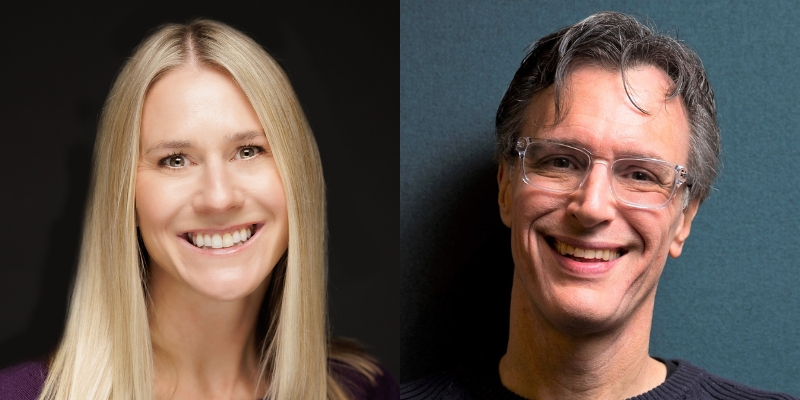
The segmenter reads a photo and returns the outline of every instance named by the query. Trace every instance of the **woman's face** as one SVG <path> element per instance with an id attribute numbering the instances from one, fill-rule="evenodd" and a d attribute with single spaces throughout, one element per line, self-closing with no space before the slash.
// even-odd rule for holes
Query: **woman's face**
<path id="1" fill-rule="evenodd" d="M 283 186 L 265 134 L 254 110 L 245 95 L 228 75 L 215 69 L 185 66 L 169 71 L 153 85 L 145 98 L 142 117 L 140 147 L 135 194 L 138 225 L 148 254 L 151 277 L 159 286 L 191 291 L 216 300 L 236 300 L 249 295 L 265 282 L 273 268 L 288 247 L 288 218 Z"/>

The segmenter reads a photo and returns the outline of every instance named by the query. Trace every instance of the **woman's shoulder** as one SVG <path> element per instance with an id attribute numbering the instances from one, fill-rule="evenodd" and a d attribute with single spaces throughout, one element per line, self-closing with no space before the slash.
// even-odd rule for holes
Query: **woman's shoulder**
<path id="1" fill-rule="evenodd" d="M 32 400 L 37 398 L 41 392 L 43 386 L 47 375 L 47 367 L 43 361 L 29 361 L 0 370 L 0 391 L 3 400 Z"/>
<path id="2" fill-rule="evenodd" d="M 331 361 L 331 368 L 336 374 L 342 384 L 346 386 L 349 391 L 353 396 L 354 400 L 365 400 L 369 399 L 382 400 L 399 400 L 399 387 L 397 382 L 387 370 L 379 364 L 375 364 L 376 370 L 371 373 L 366 373 L 360 369 L 339 361 Z"/>
<path id="3" fill-rule="evenodd" d="M 399 400 L 399 385 L 386 368 L 381 365 L 351 342 L 337 340 L 331 349 L 329 365 L 330 370 L 338 382 L 347 388 L 352 395 L 354 400 L 370 399 L 381 400 Z"/>

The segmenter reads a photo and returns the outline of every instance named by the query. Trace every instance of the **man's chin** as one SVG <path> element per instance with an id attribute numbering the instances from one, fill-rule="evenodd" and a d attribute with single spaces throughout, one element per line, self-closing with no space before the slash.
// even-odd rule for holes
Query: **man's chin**
<path id="1" fill-rule="evenodd" d="M 572 297 L 561 302 L 551 307 L 545 318 L 558 330 L 571 336 L 589 336 L 611 331 L 622 324 L 623 317 L 619 315 L 619 302 L 614 302 L 610 299 L 604 299 L 580 300 L 580 298 Z"/>

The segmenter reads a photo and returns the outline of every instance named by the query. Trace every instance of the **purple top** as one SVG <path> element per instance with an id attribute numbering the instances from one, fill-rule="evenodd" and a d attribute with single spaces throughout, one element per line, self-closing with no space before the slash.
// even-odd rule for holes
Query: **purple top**
<path id="1" fill-rule="evenodd" d="M 0 370 L 0 400 L 35 400 L 42 390 L 47 373 L 46 365 L 41 361 L 30 361 Z"/>
<path id="2" fill-rule="evenodd" d="M 47 373 L 47 369 L 43 361 L 30 361 L 0 370 L 0 400 L 35 400 L 41 392 Z M 382 375 L 376 377 L 376 384 L 372 385 L 367 378 L 355 371 L 339 363 L 334 363 L 333 367 L 353 394 L 355 400 L 399 400 L 399 388 L 397 383 L 385 368 L 381 367 Z"/>
<path id="3" fill-rule="evenodd" d="M 399 400 L 399 386 L 388 371 L 383 366 L 379 365 L 381 371 L 381 375 L 375 377 L 376 381 L 374 385 L 363 375 L 341 363 L 333 362 L 331 366 L 334 371 L 341 377 L 347 387 L 353 395 L 353 400 Z"/>

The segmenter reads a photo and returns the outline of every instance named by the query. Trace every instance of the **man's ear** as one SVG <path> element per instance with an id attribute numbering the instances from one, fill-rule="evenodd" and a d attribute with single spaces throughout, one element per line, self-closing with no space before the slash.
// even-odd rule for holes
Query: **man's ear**
<path id="1" fill-rule="evenodd" d="M 689 201 L 687 207 L 683 210 L 679 224 L 675 232 L 675 235 L 669 249 L 669 255 L 674 258 L 678 258 L 681 254 L 683 245 L 690 234 L 691 226 L 693 220 L 697 213 L 700 201 L 699 199 L 694 199 Z"/>
<path id="2" fill-rule="evenodd" d="M 498 173 L 497 177 L 499 190 L 498 193 L 498 201 L 501 219 L 506 226 L 510 228 L 511 227 L 512 203 L 513 198 L 512 193 L 511 181 L 511 176 L 513 172 L 513 166 L 511 166 L 505 161 L 501 161 L 498 169 Z"/>

